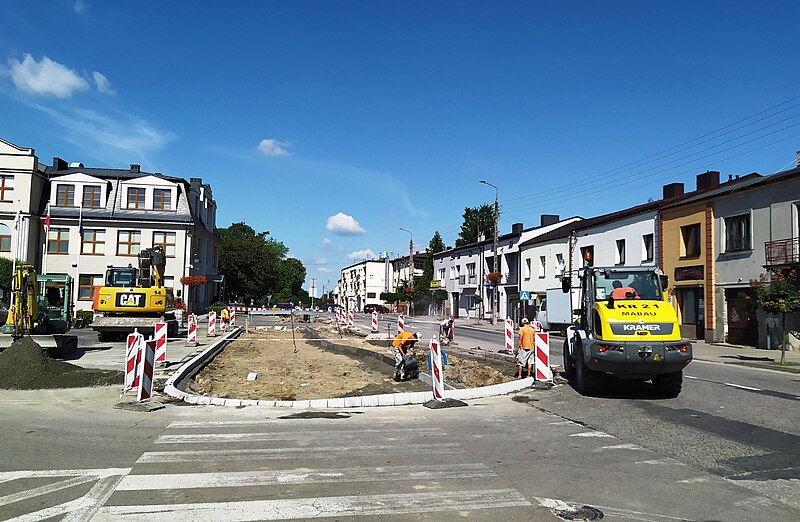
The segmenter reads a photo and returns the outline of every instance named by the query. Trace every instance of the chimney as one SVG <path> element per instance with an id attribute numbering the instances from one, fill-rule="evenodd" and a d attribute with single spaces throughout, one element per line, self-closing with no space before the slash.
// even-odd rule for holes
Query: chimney
<path id="1" fill-rule="evenodd" d="M 65 170 L 69 167 L 66 161 L 58 157 L 53 157 L 53 167 L 55 171 Z"/>
<path id="2" fill-rule="evenodd" d="M 560 221 L 560 215 L 545 214 L 541 214 L 540 217 L 540 226 L 543 227 L 551 225 L 556 223 Z"/>
<path id="3" fill-rule="evenodd" d="M 130 172 L 133 173 L 139 173 L 141 172 L 139 164 L 130 164 Z"/>
<path id="4" fill-rule="evenodd" d="M 708 171 L 704 173 L 697 175 L 696 191 L 698 191 L 716 187 L 719 186 L 720 174 L 718 171 Z"/>
<path id="5" fill-rule="evenodd" d="M 523 223 L 514 223 L 512 226 L 512 234 L 520 234 L 522 231 L 524 227 L 523 228 Z"/>
<path id="6" fill-rule="evenodd" d="M 663 199 L 665 200 L 680 196 L 684 194 L 684 184 L 676 182 L 663 186 Z"/>

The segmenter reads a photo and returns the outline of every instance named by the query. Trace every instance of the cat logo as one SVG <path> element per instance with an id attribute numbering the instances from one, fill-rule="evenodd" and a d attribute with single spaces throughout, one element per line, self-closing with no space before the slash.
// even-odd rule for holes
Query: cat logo
<path id="1" fill-rule="evenodd" d="M 117 306 L 122 307 L 144 307 L 144 294 L 140 293 L 125 293 L 123 294 L 117 294 Z"/>

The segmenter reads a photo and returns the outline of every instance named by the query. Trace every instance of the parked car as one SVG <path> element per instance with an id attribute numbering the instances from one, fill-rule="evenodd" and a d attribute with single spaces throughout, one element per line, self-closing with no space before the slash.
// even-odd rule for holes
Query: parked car
<path id="1" fill-rule="evenodd" d="M 371 314 L 374 310 L 382 314 L 389 313 L 389 309 L 385 306 L 380 304 L 367 304 L 364 308 L 364 314 Z"/>

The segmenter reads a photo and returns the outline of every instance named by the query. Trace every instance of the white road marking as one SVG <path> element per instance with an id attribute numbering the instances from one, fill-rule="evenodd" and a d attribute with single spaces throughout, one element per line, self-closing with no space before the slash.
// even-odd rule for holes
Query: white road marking
<path id="1" fill-rule="evenodd" d="M 762 389 L 731 383 L 723 383 L 724 385 L 736 388 L 753 391 L 762 391 Z"/>
<path id="2" fill-rule="evenodd" d="M 106 474 L 100 478 L 88 493 L 77 499 L 10 519 L 6 522 L 37 522 L 64 515 L 61 522 L 83 522 L 92 518 L 111 495 L 117 485 L 122 479 L 123 475 Z"/>
<path id="3" fill-rule="evenodd" d="M 614 436 L 604 432 L 600 431 L 592 431 L 588 432 L 577 433 L 569 436 L 571 437 L 585 437 L 606 438 L 615 438 Z"/>
<path id="4" fill-rule="evenodd" d="M 571 421 L 567 421 L 566 420 L 562 421 L 558 421 L 547 423 L 547 425 L 552 426 L 570 425 L 574 425 L 575 423 Z"/>
<path id="5" fill-rule="evenodd" d="M 650 460 L 640 461 L 635 462 L 635 464 L 656 465 L 671 465 L 686 466 L 686 464 L 674 459 L 667 457 L 668 458 Z"/>
<path id="6" fill-rule="evenodd" d="M 97 480 L 97 476 L 84 476 L 82 477 L 74 477 L 44 486 L 34 488 L 0 497 L 0 506 L 6 505 L 53 492 L 58 491 Z"/>
<path id="7" fill-rule="evenodd" d="M 156 440 L 155 444 L 184 444 L 242 442 L 257 442 L 287 440 L 319 440 L 339 435 L 351 440 L 357 435 L 366 435 L 372 438 L 376 436 L 393 436 L 404 437 L 416 435 L 433 435 L 444 436 L 445 432 L 438 428 L 416 428 L 412 429 L 394 428 L 387 429 L 351 430 L 314 430 L 275 432 L 227 433 L 177 434 L 160 435 Z"/>
<path id="8" fill-rule="evenodd" d="M 66 476 L 90 476 L 101 477 L 124 475 L 130 472 L 131 468 L 102 468 L 98 469 L 72 469 L 50 470 L 27 470 L 0 472 L 0 482 L 25 478 L 65 477 Z"/>
<path id="9" fill-rule="evenodd" d="M 694 379 L 696 380 L 700 378 L 688 375 L 684 375 L 684 378 L 690 379 Z"/>
<path id="10" fill-rule="evenodd" d="M 218 460 L 236 461 L 256 459 L 295 459 L 301 457 L 317 459 L 337 459 L 352 455 L 368 455 L 376 452 L 389 453 L 404 453 L 408 451 L 407 447 L 397 444 L 372 444 L 368 446 L 345 446 L 281 448 L 243 449 L 201 450 L 185 451 L 144 452 L 136 463 L 185 462 L 199 460 Z M 461 449 L 458 443 L 438 443 L 434 445 L 422 445 L 415 447 L 414 452 L 420 454 L 452 452 L 459 452 Z"/>
<path id="11" fill-rule="evenodd" d="M 405 514 L 531 506 L 529 502 L 515 489 L 496 489 L 492 490 L 454 491 L 426 493 L 367 495 L 231 502 L 116 506 L 102 507 L 93 520 L 97 521 L 114 520 L 128 520 L 161 522 L 166 519 L 173 520 L 191 520 L 197 522 L 276 520 L 356 516 L 393 516 Z"/>
<path id="12" fill-rule="evenodd" d="M 639 450 L 644 451 L 645 449 L 635 444 L 617 444 L 619 445 L 605 446 L 594 451 L 599 451 L 611 449 L 632 450 Z"/>
<path id="13" fill-rule="evenodd" d="M 606 516 L 612 515 L 627 519 L 651 522 L 661 520 L 672 520 L 685 521 L 686 518 L 649 513 L 604 506 L 595 505 L 591 506 L 603 512 Z M 534 499 L 541 506 L 553 510 L 563 510 L 568 512 L 584 505 L 584 503 L 576 502 L 568 503 L 564 501 L 556 499 L 534 497 Z"/>
<path id="14" fill-rule="evenodd" d="M 272 470 L 245 472 L 225 472 L 203 473 L 136 475 L 127 475 L 116 490 L 156 490 L 231 487 L 264 486 L 294 484 L 344 482 L 384 482 L 391 483 L 404 480 L 428 481 L 446 479 L 459 479 L 497 476 L 491 469 L 482 464 L 453 464 L 432 466 L 427 464 L 424 468 L 417 466 L 406 466 L 318 469 Z"/>
<path id="15" fill-rule="evenodd" d="M 699 483 L 706 483 L 711 481 L 708 477 L 696 477 L 687 479 L 681 480 L 677 482 L 690 484 Z"/>

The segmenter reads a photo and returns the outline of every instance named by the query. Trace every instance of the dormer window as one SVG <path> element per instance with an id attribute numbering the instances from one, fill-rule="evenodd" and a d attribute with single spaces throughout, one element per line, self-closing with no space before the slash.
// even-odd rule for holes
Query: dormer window
<path id="1" fill-rule="evenodd" d="M 100 208 L 101 204 L 101 186 L 97 185 L 84 185 L 83 190 L 83 195 L 82 204 L 84 208 Z"/>
<path id="2" fill-rule="evenodd" d="M 145 209 L 145 188 L 132 188 L 128 188 L 127 197 L 127 209 Z"/>
<path id="3" fill-rule="evenodd" d="M 74 207 L 74 198 L 75 186 L 70 184 L 57 184 L 56 202 L 56 206 L 63 207 Z"/>
<path id="4" fill-rule="evenodd" d="M 153 210 L 171 210 L 171 190 L 167 189 L 154 189 L 153 200 Z"/>

